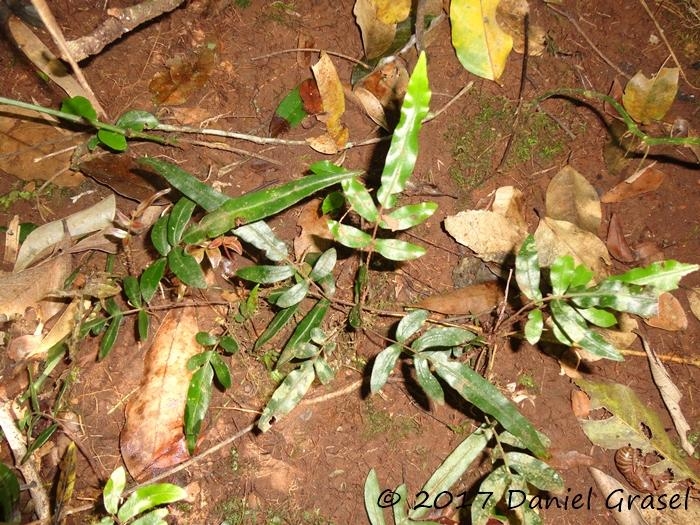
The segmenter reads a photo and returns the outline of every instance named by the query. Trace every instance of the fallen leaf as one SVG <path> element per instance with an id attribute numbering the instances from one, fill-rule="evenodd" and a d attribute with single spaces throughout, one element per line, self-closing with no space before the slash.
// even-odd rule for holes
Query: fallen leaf
<path id="1" fill-rule="evenodd" d="M 513 39 L 513 50 L 522 55 L 525 51 L 525 47 L 527 44 L 527 51 L 529 56 L 538 56 L 542 55 L 546 47 L 546 32 L 542 27 L 532 23 L 529 6 L 527 0 L 500 0 L 497 7 L 498 23 Z M 528 16 L 527 29 L 527 40 L 525 37 L 525 17 Z"/>
<path id="2" fill-rule="evenodd" d="M 624 181 L 616 185 L 605 193 L 601 198 L 601 202 L 606 203 L 611 203 L 620 202 L 658 189 L 665 179 L 665 173 L 653 167 L 654 163 L 636 172 Z"/>
<path id="3" fill-rule="evenodd" d="M 499 0 L 453 0 L 450 4 L 450 20 L 452 27 L 452 43 L 458 58 L 463 67 L 472 73 L 489 80 L 496 80 L 502 75 L 509 54 L 513 46 L 513 40 L 511 36 L 502 30 L 498 24 L 496 11 Z"/>
<path id="4" fill-rule="evenodd" d="M 167 187 L 162 178 L 147 170 L 137 163 L 133 157 L 123 154 L 111 154 L 106 156 L 101 156 L 81 162 L 79 166 L 82 172 L 100 184 L 105 185 L 120 196 L 138 202 L 146 201 L 154 194 Z"/>
<path id="5" fill-rule="evenodd" d="M 198 330 L 195 308 L 187 307 L 169 311 L 159 328 L 151 347 L 145 355 L 143 376 L 140 387 L 131 398 L 126 408 L 126 421 L 120 437 L 120 445 L 123 460 L 130 474 L 137 480 L 145 480 L 162 470 L 188 459 L 183 426 L 183 419 L 189 385 L 192 373 L 187 367 L 188 360 L 202 350 L 194 338 Z"/>
<path id="6" fill-rule="evenodd" d="M 631 262 L 635 260 L 635 256 L 624 237 L 622 224 L 618 214 L 612 214 L 609 224 L 606 245 L 609 252 L 615 259 L 621 262 Z"/>
<path id="7" fill-rule="evenodd" d="M 636 259 L 640 264 L 642 266 L 646 266 L 654 262 L 661 261 L 666 258 L 662 249 L 653 241 L 646 241 L 637 245 L 634 250 Z"/>
<path id="8" fill-rule="evenodd" d="M 553 177 L 548 186 L 546 194 L 546 216 L 561 221 L 567 221 L 594 234 L 598 233 L 602 215 L 601 204 L 595 189 L 586 178 L 570 166 L 565 166 Z"/>
<path id="9" fill-rule="evenodd" d="M 315 47 L 315 40 L 312 36 L 302 32 L 300 32 L 297 41 L 297 48 L 302 49 L 310 49 Z M 297 65 L 304 70 L 311 66 L 312 52 L 298 51 L 296 57 Z"/>
<path id="10" fill-rule="evenodd" d="M 353 101 L 364 110 L 365 114 L 376 124 L 388 131 L 389 129 L 384 108 L 381 103 L 373 93 L 362 87 L 358 86 L 349 92 L 349 99 Z"/>
<path id="11" fill-rule="evenodd" d="M 324 110 L 323 101 L 315 79 L 310 78 L 303 81 L 299 86 L 300 96 L 302 100 L 304 110 L 310 115 L 314 115 L 322 113 Z"/>
<path id="12" fill-rule="evenodd" d="M 159 105 L 183 105 L 193 93 L 204 86 L 219 60 L 217 51 L 218 45 L 213 41 L 208 41 L 190 55 L 174 57 L 167 65 L 168 70 L 156 73 L 149 84 L 149 90 L 152 94 L 155 103 Z"/>
<path id="13" fill-rule="evenodd" d="M 409 16 L 412 2 L 411 0 L 374 0 L 376 8 L 376 17 L 382 22 L 386 24 L 395 24 L 404 20 Z"/>
<path id="14" fill-rule="evenodd" d="M 590 414 L 590 399 L 586 393 L 580 390 L 573 390 L 571 393 L 571 403 L 572 411 L 575 417 L 579 419 L 587 418 Z"/>
<path id="15" fill-rule="evenodd" d="M 297 225 L 300 229 L 300 233 L 295 237 L 293 243 L 296 260 L 301 260 L 305 253 L 314 252 L 322 253 L 332 245 L 333 239 L 327 224 L 327 216 L 320 213 L 321 200 L 317 199 L 313 199 L 304 205 L 297 220 Z"/>
<path id="16" fill-rule="evenodd" d="M 9 265 L 14 265 L 19 250 L 20 230 L 19 215 L 14 215 L 7 227 L 5 234 L 5 243 L 2 263 Z"/>
<path id="17" fill-rule="evenodd" d="M 320 153 L 330 155 L 336 154 L 340 151 L 336 142 L 328 133 L 315 137 L 311 137 L 305 139 L 311 148 Z"/>
<path id="18" fill-rule="evenodd" d="M 679 68 L 661 68 L 657 74 L 650 79 L 640 72 L 633 76 L 627 83 L 622 99 L 624 107 L 633 119 L 644 124 L 648 124 L 662 119 L 670 108 L 675 99 L 678 87 Z"/>
<path id="19" fill-rule="evenodd" d="M 696 287 L 690 289 L 686 291 L 687 297 L 691 311 L 696 318 L 700 321 L 700 287 Z"/>
<path id="20" fill-rule="evenodd" d="M 589 465 L 589 471 L 600 494 L 614 494 L 619 495 L 620 501 L 634 501 L 634 498 L 625 487 L 613 477 Z M 643 525 L 649 523 L 658 523 L 655 521 L 647 522 L 642 515 L 637 504 L 631 504 L 627 506 L 623 506 L 615 513 L 615 520 L 617 525 Z"/>
<path id="21" fill-rule="evenodd" d="M 688 324 L 687 317 L 683 308 L 678 300 L 671 293 L 665 292 L 659 296 L 659 306 L 657 315 L 644 320 L 645 324 L 668 331 L 676 331 L 685 330 Z"/>
<path id="22" fill-rule="evenodd" d="M 523 230 L 527 230 L 528 225 L 524 217 L 525 204 L 524 203 L 523 193 L 518 189 L 512 186 L 499 187 L 495 192 L 494 199 L 491 208 L 493 212 L 498 214 L 509 220 L 515 225 Z"/>
<path id="23" fill-rule="evenodd" d="M 468 247 L 474 251 L 478 257 L 485 261 L 502 263 L 509 257 L 513 255 L 527 235 L 527 231 L 500 214 L 483 210 L 467 210 L 445 218 L 444 225 L 446 230 L 457 242 Z"/>
<path id="24" fill-rule="evenodd" d="M 452 290 L 427 297 L 415 304 L 416 307 L 448 315 L 456 315 L 471 314 L 477 316 L 492 311 L 501 303 L 504 297 L 503 291 L 499 283 L 495 281 L 491 281 Z"/>
<path id="25" fill-rule="evenodd" d="M 393 42 L 396 31 L 396 24 L 383 22 L 378 18 L 375 3 L 371 0 L 356 0 L 353 10 L 358 26 L 360 27 L 365 55 L 369 59 L 379 58 L 389 47 Z"/>
<path id="26" fill-rule="evenodd" d="M 339 77 L 336 69 L 327 53 L 322 52 L 319 61 L 312 68 L 321 98 L 325 115 L 316 117 L 325 122 L 328 135 L 332 138 L 336 145 L 338 150 L 342 149 L 346 144 L 348 139 L 349 133 L 348 129 L 342 124 L 341 119 L 345 111 L 345 104 L 344 89 Z"/>
<path id="27" fill-rule="evenodd" d="M 582 229 L 567 221 L 560 221 L 546 217 L 539 224 L 534 235 L 538 252 L 539 262 L 542 267 L 550 267 L 556 258 L 568 254 L 572 256 L 577 263 L 584 265 L 593 271 L 595 281 L 600 280 L 608 275 L 608 267 L 611 263 L 611 258 L 603 242 L 591 232 Z"/>
<path id="28" fill-rule="evenodd" d="M 409 74 L 405 66 L 401 61 L 393 60 L 382 65 L 356 83 L 354 89 L 362 88 L 366 90 L 376 97 L 386 112 L 392 113 L 398 111 L 405 96 L 409 78 Z"/>
<path id="29" fill-rule="evenodd" d="M 269 132 L 271 137 L 276 137 L 287 132 L 292 128 L 300 124 L 308 115 L 304 107 L 304 101 L 301 95 L 301 83 L 286 94 L 277 107 L 270 123 Z"/>

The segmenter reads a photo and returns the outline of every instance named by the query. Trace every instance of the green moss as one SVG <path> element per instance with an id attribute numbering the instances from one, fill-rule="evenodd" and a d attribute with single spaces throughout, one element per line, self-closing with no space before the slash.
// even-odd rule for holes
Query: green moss
<path id="1" fill-rule="evenodd" d="M 390 441 L 397 441 L 420 431 L 419 425 L 410 417 L 402 415 L 394 415 L 384 410 L 378 409 L 373 405 L 372 400 L 368 400 L 363 408 L 365 424 L 363 432 L 363 436 L 368 439 L 380 435 L 384 435 L 388 437 Z"/>

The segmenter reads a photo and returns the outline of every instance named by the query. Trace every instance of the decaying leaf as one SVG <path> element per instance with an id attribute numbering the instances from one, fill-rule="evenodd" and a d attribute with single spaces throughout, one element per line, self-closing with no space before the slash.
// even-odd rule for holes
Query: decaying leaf
<path id="1" fill-rule="evenodd" d="M 598 233 L 602 215 L 601 204 L 595 189 L 584 176 L 570 166 L 565 166 L 553 177 L 548 186 L 546 194 L 546 215 L 553 219 L 570 222 L 582 229 L 594 234 Z"/>
<path id="2" fill-rule="evenodd" d="M 590 466 L 589 471 L 600 493 L 605 494 L 618 494 L 621 501 L 634 501 L 633 497 L 625 487 L 613 477 L 594 467 Z M 620 510 L 615 512 L 615 520 L 617 525 L 643 525 L 649 523 L 645 520 L 640 511 L 639 506 L 635 504 L 622 506 Z M 657 523 L 653 521 L 650 523 Z"/>
<path id="3" fill-rule="evenodd" d="M 411 0 L 374 0 L 376 8 L 376 17 L 382 22 L 386 24 L 395 24 L 404 20 L 409 16 L 412 2 Z"/>
<path id="4" fill-rule="evenodd" d="M 304 205 L 297 220 L 297 224 L 300 228 L 300 232 L 295 238 L 293 242 L 294 250 L 297 260 L 301 260 L 304 254 L 311 252 L 317 252 L 322 253 L 332 245 L 333 241 L 333 237 L 329 230 L 327 223 L 328 218 L 320 213 L 320 199 L 314 199 Z"/>
<path id="5" fill-rule="evenodd" d="M 153 96 L 155 103 L 159 105 L 183 105 L 193 93 L 202 88 L 215 68 L 218 62 L 218 44 L 212 40 L 207 42 L 194 52 L 187 56 L 177 56 L 167 64 L 168 70 L 156 73 L 149 84 L 149 90 Z"/>
<path id="6" fill-rule="evenodd" d="M 85 139 L 76 134 L 67 132 L 58 126 L 58 122 L 47 116 L 43 121 L 38 121 L 36 112 L 10 106 L 0 105 L 0 171 L 23 180 L 51 180 L 54 185 L 65 187 L 75 187 L 85 180 L 81 174 L 67 169 L 73 152 L 70 148 Z M 55 154 L 64 149 L 63 153 Z"/>
<path id="7" fill-rule="evenodd" d="M 312 68 L 321 98 L 325 115 L 317 117 L 321 120 L 325 122 L 328 135 L 332 138 L 336 145 L 337 150 L 342 149 L 346 144 L 348 139 L 349 133 L 348 129 L 342 124 L 341 119 L 345 111 L 345 100 L 343 87 L 337 72 L 328 54 L 322 52 L 319 61 Z"/>
<path id="8" fill-rule="evenodd" d="M 647 78 L 643 73 L 639 72 L 630 79 L 626 86 L 622 99 L 624 107 L 634 120 L 646 124 L 663 119 L 675 99 L 678 87 L 679 68 L 661 68 L 657 74 L 651 78 Z"/>
<path id="9" fill-rule="evenodd" d="M 353 89 L 356 90 L 361 88 L 366 90 L 376 97 L 376 98 L 386 111 L 390 113 L 398 111 L 405 96 L 409 78 L 409 74 L 403 62 L 397 60 L 393 60 L 382 65 L 356 83 Z"/>
<path id="10" fill-rule="evenodd" d="M 590 413 L 590 399 L 586 393 L 581 390 L 573 390 L 571 394 L 571 403 L 572 411 L 576 418 L 581 419 L 589 417 Z"/>
<path id="11" fill-rule="evenodd" d="M 467 210 L 446 218 L 444 224 L 446 231 L 458 242 L 472 249 L 478 257 L 485 261 L 502 263 L 509 257 L 513 255 L 514 250 L 518 248 L 527 235 L 527 231 L 510 220 L 495 212 L 482 210 Z"/>
<path id="12" fill-rule="evenodd" d="M 493 202 L 491 206 L 492 211 L 504 217 L 509 220 L 520 229 L 527 230 L 527 223 L 525 219 L 525 207 L 523 193 L 518 189 L 512 186 L 505 186 L 498 188 L 495 192 Z"/>
<path id="13" fill-rule="evenodd" d="M 685 330 L 688 324 L 687 317 L 683 308 L 679 301 L 671 293 L 665 292 L 659 296 L 659 305 L 658 314 L 650 318 L 644 320 L 646 324 L 658 328 L 670 331 L 676 331 Z"/>
<path id="14" fill-rule="evenodd" d="M 369 59 L 380 57 L 389 47 L 393 41 L 396 31 L 396 23 L 384 23 L 378 18 L 375 3 L 371 0 L 356 0 L 353 10 L 357 23 L 361 30 L 363 45 L 365 52 L 365 56 Z"/>
<path id="15" fill-rule="evenodd" d="M 550 267 L 556 258 L 567 254 L 572 255 L 578 264 L 582 263 L 594 272 L 594 280 L 600 280 L 608 275 L 608 267 L 611 263 L 611 258 L 603 242 L 595 235 L 567 221 L 560 221 L 545 217 L 539 224 L 534 235 L 538 251 L 540 265 L 544 267 Z"/>
<path id="16" fill-rule="evenodd" d="M 687 297 L 691 311 L 696 318 L 700 321 L 700 287 L 696 287 L 690 289 L 686 291 Z"/>
<path id="17" fill-rule="evenodd" d="M 525 51 L 525 47 L 527 43 L 527 53 L 531 56 L 538 56 L 542 55 L 545 49 L 545 43 L 546 31 L 540 26 L 533 24 L 531 17 L 529 16 L 530 10 L 527 0 L 500 0 L 497 7 L 498 23 L 513 39 L 513 50 L 522 55 Z M 525 37 L 526 32 L 525 19 L 528 15 L 527 30 L 527 41 Z"/>
<path id="18" fill-rule="evenodd" d="M 121 453 L 129 473 L 137 480 L 143 480 L 170 466 L 180 463 L 188 458 L 183 427 L 183 420 L 189 384 L 192 373 L 187 367 L 187 361 L 201 350 L 195 339 L 198 329 L 195 308 L 187 307 L 172 310 L 166 315 L 144 360 L 144 372 L 140 388 L 131 398 L 126 409 L 126 422 L 120 437 Z"/>
<path id="19" fill-rule="evenodd" d="M 472 73 L 489 80 L 496 80 L 502 75 L 509 54 L 513 46 L 513 40 L 511 36 L 502 30 L 498 24 L 496 11 L 499 0 L 453 0 L 450 4 L 450 20 L 452 27 L 452 42 L 462 66 Z"/>
<path id="20" fill-rule="evenodd" d="M 367 116 L 376 124 L 388 131 L 389 127 L 387 122 L 384 108 L 375 95 L 366 89 L 358 86 L 348 93 L 349 97 L 348 98 L 353 101 L 362 108 Z"/>
<path id="21" fill-rule="evenodd" d="M 310 49 L 315 47 L 315 39 L 311 35 L 301 32 L 300 31 L 297 41 L 297 48 L 302 49 Z M 311 66 L 312 52 L 298 51 L 296 57 L 297 65 L 304 70 Z"/>
<path id="22" fill-rule="evenodd" d="M 81 162 L 79 166 L 82 172 L 100 184 L 105 185 L 122 197 L 139 202 L 146 201 L 155 193 L 167 187 L 164 183 L 162 178 L 137 163 L 133 157 L 125 154 L 116 155 L 112 154 L 106 156 L 100 156 Z"/>
<path id="23" fill-rule="evenodd" d="M 620 202 L 658 189 L 665 179 L 665 173 L 655 168 L 653 164 L 639 170 L 622 182 L 616 185 L 605 193 L 601 198 L 601 202 L 606 203 L 611 203 Z"/>
<path id="24" fill-rule="evenodd" d="M 504 297 L 503 291 L 499 283 L 494 281 L 471 285 L 430 296 L 418 302 L 415 307 L 424 309 L 448 315 L 460 315 L 469 314 L 477 316 L 489 312 L 497 307 L 502 301 Z"/>
<path id="25" fill-rule="evenodd" d="M 628 244 L 624 236 L 622 224 L 618 214 L 612 214 L 609 224 L 607 237 L 606 240 L 606 246 L 612 257 L 621 262 L 631 262 L 635 260 L 635 256 Z"/>
<path id="26" fill-rule="evenodd" d="M 316 115 L 321 113 L 324 111 L 323 100 L 317 84 L 315 80 L 311 78 L 303 80 L 299 87 L 299 90 L 304 110 L 310 115 Z"/>

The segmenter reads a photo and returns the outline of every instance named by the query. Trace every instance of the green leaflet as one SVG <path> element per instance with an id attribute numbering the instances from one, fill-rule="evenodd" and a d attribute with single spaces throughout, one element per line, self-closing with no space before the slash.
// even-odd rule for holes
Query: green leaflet
<path id="1" fill-rule="evenodd" d="M 183 197 L 175 204 L 169 216 L 167 227 L 167 239 L 170 246 L 174 246 L 178 245 L 186 226 L 190 219 L 195 208 L 195 202 L 185 197 Z"/>
<path id="2" fill-rule="evenodd" d="M 382 508 L 378 505 L 381 495 L 381 489 L 375 469 L 371 469 L 366 478 L 364 488 L 364 499 L 365 509 L 369 518 L 371 525 L 386 525 Z"/>
<path id="3" fill-rule="evenodd" d="M 540 289 L 540 269 L 534 236 L 530 234 L 524 241 L 516 258 L 516 268 L 515 275 L 516 281 L 521 292 L 530 300 L 542 300 L 542 295 Z"/>
<path id="4" fill-rule="evenodd" d="M 254 350 L 256 350 L 273 338 L 293 317 L 299 305 L 296 304 L 288 308 L 283 309 L 276 313 L 274 317 L 260 336 L 256 341 L 254 345 Z"/>
<path id="5" fill-rule="evenodd" d="M 352 208 L 356 213 L 369 222 L 374 223 L 379 219 L 379 213 L 370 194 L 364 185 L 356 176 L 350 179 L 342 181 L 341 184 L 345 197 Z"/>
<path id="6" fill-rule="evenodd" d="M 520 452 L 513 451 L 506 453 L 507 462 L 510 468 L 516 471 L 524 477 L 528 483 L 533 485 L 541 490 L 556 493 L 563 490 L 564 486 L 564 481 L 558 473 L 548 465 L 542 461 L 527 454 Z"/>
<path id="7" fill-rule="evenodd" d="M 383 216 L 379 224 L 382 228 L 394 231 L 406 230 L 422 223 L 435 213 L 437 209 L 437 204 L 429 201 L 404 206 L 395 209 L 390 213 Z"/>
<path id="8" fill-rule="evenodd" d="M 20 487 L 19 482 L 13 471 L 3 463 L 0 463 L 0 520 L 7 522 L 11 522 L 14 518 L 15 512 L 19 503 L 20 495 Z"/>
<path id="9" fill-rule="evenodd" d="M 297 349 L 310 342 L 313 330 L 319 327 L 325 316 L 330 305 L 330 301 L 326 299 L 320 299 L 314 306 L 305 316 L 297 326 L 281 354 L 276 365 L 277 368 L 294 358 Z"/>
<path id="10" fill-rule="evenodd" d="M 395 365 L 398 358 L 403 348 L 398 344 L 392 344 L 381 351 L 376 357 L 372 369 L 370 384 L 370 389 L 372 393 L 376 393 L 383 387 Z"/>
<path id="11" fill-rule="evenodd" d="M 186 490 L 175 485 L 166 483 L 162 484 L 153 484 L 142 487 L 133 492 L 119 510 L 117 516 L 123 524 L 132 518 L 145 511 L 157 506 L 175 502 L 184 499 L 188 497 Z"/>
<path id="12" fill-rule="evenodd" d="M 188 389 L 184 417 L 184 429 L 188 452 L 192 455 L 195 450 L 200 429 L 208 408 L 211 397 L 212 385 L 214 371 L 210 363 L 213 351 L 203 352 L 208 357 L 198 370 L 192 375 Z"/>
<path id="13" fill-rule="evenodd" d="M 425 53 L 422 51 L 408 84 L 406 94 L 402 105 L 400 119 L 394 131 L 381 178 L 381 185 L 377 194 L 378 201 L 384 209 L 394 208 L 396 194 L 403 191 L 413 171 L 418 152 L 418 136 L 422 125 L 422 121 L 428 113 L 431 94 L 429 87 Z"/>
<path id="14" fill-rule="evenodd" d="M 278 418 L 289 413 L 301 400 L 310 387 L 315 377 L 314 367 L 312 361 L 306 361 L 298 368 L 289 373 L 280 386 L 276 389 L 258 421 L 257 425 L 260 430 L 264 432 L 268 430 L 271 426 L 272 418 Z"/>
<path id="15" fill-rule="evenodd" d="M 207 284 L 204 274 L 200 266 L 194 258 L 194 257 L 185 252 L 179 247 L 174 247 L 168 254 L 167 258 L 169 267 L 176 276 L 186 285 L 198 288 L 206 288 Z"/>
<path id="16" fill-rule="evenodd" d="M 126 475 L 124 467 L 120 466 L 114 471 L 113 471 L 108 480 L 103 491 L 103 504 L 108 513 L 114 515 L 117 513 L 119 501 L 126 484 Z"/>

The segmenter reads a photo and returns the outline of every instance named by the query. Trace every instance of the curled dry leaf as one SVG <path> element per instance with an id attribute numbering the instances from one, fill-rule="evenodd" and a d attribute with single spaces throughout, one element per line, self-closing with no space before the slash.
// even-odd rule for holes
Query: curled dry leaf
<path id="1" fill-rule="evenodd" d="M 480 315 L 488 312 L 496 308 L 504 298 L 504 293 L 499 283 L 494 281 L 471 285 L 430 296 L 418 302 L 415 307 L 424 309 L 448 315 L 461 315 L 465 314 Z"/>
<path id="2" fill-rule="evenodd" d="M 144 371 L 141 385 L 126 407 L 126 422 L 120 437 L 121 453 L 129 473 L 137 480 L 144 480 L 162 470 L 188 459 L 183 426 L 183 420 L 189 384 L 192 373 L 187 367 L 187 361 L 201 350 L 195 339 L 198 329 L 195 308 L 187 307 L 169 311 L 158 331 L 153 342 L 144 359 Z"/>
<path id="3" fill-rule="evenodd" d="M 365 114 L 377 125 L 388 131 L 389 127 L 386 118 L 384 108 L 375 95 L 366 89 L 358 86 L 347 93 L 349 95 L 348 99 L 353 101 L 364 110 Z"/>
<path id="4" fill-rule="evenodd" d="M 659 296 L 659 307 L 657 315 L 644 320 L 646 324 L 658 328 L 669 331 L 676 331 L 685 330 L 688 324 L 687 317 L 683 308 L 678 300 L 671 293 L 665 292 Z"/>
<path id="5" fill-rule="evenodd" d="M 374 95 L 386 112 L 391 113 L 398 112 L 406 92 L 409 78 L 409 74 L 403 62 L 397 60 L 393 60 L 382 65 L 356 83 L 353 89 L 357 92 L 358 89 L 363 89 Z"/>
<path id="6" fill-rule="evenodd" d="M 527 53 L 531 56 L 538 56 L 542 55 L 545 49 L 545 42 L 546 32 L 542 27 L 532 23 L 531 17 L 528 17 L 527 30 L 527 40 L 525 37 L 525 17 L 529 15 L 530 11 L 527 0 L 501 0 L 498 5 L 497 9 L 498 23 L 504 31 L 508 33 L 513 39 L 513 50 L 522 55 L 525 51 L 525 47 L 527 44 Z"/>
<path id="7" fill-rule="evenodd" d="M 621 262 L 631 262 L 635 260 L 635 256 L 624 237 L 622 224 L 618 214 L 613 214 L 610 220 L 606 242 L 607 249 L 614 258 Z"/>
<path id="8" fill-rule="evenodd" d="M 632 175 L 606 192 L 601 198 L 601 202 L 606 203 L 611 203 L 620 202 L 658 189 L 665 179 L 665 173 L 655 168 L 653 164 L 636 172 Z"/>
<path id="9" fill-rule="evenodd" d="M 506 186 L 498 188 L 495 192 L 493 202 L 491 206 L 492 211 L 504 217 L 509 220 L 515 225 L 523 230 L 527 230 L 527 224 L 524 213 L 525 208 L 523 194 L 520 190 L 512 186 Z"/>
<path id="10" fill-rule="evenodd" d="M 573 390 L 571 393 L 571 403 L 572 411 L 576 418 L 581 419 L 588 418 L 590 414 L 590 399 L 588 395 L 581 390 Z"/>
<path id="11" fill-rule="evenodd" d="M 323 119 L 320 115 L 318 119 L 325 122 L 328 136 L 332 139 L 336 146 L 335 150 L 338 151 L 345 147 L 350 131 L 341 123 L 341 118 L 345 111 L 345 104 L 344 89 L 334 65 L 327 53 L 322 52 L 319 60 L 312 68 L 321 98 L 324 112 Z M 325 152 L 322 147 L 314 147 L 312 142 L 312 147 L 318 151 Z M 328 142 L 323 138 L 320 142 Z"/>
<path id="12" fill-rule="evenodd" d="M 553 219 L 569 222 L 584 230 L 597 234 L 601 222 L 602 212 L 599 198 L 595 189 L 586 178 L 570 166 L 565 166 L 553 177 L 548 186 L 546 194 L 546 215 Z"/>
<path id="13" fill-rule="evenodd" d="M 690 289 L 686 291 L 687 297 L 691 311 L 696 318 L 700 321 L 700 287 L 696 287 Z"/>

